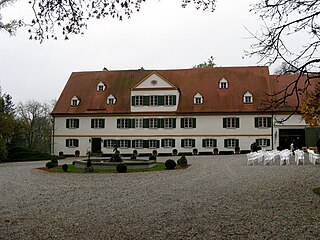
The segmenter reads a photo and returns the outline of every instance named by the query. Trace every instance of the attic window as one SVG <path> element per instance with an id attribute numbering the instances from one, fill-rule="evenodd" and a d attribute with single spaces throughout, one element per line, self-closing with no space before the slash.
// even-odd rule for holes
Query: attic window
<path id="1" fill-rule="evenodd" d="M 78 106 L 80 103 L 80 99 L 78 97 L 74 96 L 71 100 L 71 106 Z"/>
<path id="2" fill-rule="evenodd" d="M 248 104 L 253 103 L 253 96 L 250 92 L 246 92 L 243 97 L 243 99 L 244 103 Z"/>
<path id="3" fill-rule="evenodd" d="M 102 82 L 100 82 L 97 86 L 97 90 L 98 92 L 102 92 L 105 91 L 106 85 Z"/>
<path id="4" fill-rule="evenodd" d="M 228 81 L 224 78 L 222 78 L 219 82 L 219 88 L 222 89 L 227 89 L 228 87 Z"/>
<path id="5" fill-rule="evenodd" d="M 151 83 L 152 85 L 156 85 L 157 84 L 157 80 L 152 80 Z"/>
<path id="6" fill-rule="evenodd" d="M 203 98 L 201 94 L 199 93 L 197 93 L 194 97 L 194 104 L 202 104 L 203 102 Z"/>
<path id="7" fill-rule="evenodd" d="M 107 105 L 114 105 L 116 103 L 116 99 L 111 93 L 107 98 Z"/>

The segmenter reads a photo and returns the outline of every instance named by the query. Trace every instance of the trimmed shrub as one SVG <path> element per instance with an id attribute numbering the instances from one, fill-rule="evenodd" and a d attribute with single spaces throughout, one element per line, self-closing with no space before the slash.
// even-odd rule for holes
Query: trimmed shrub
<path id="1" fill-rule="evenodd" d="M 157 156 L 158 153 L 157 150 L 153 150 L 152 153 L 152 155 Z"/>
<path id="2" fill-rule="evenodd" d="M 54 166 L 58 166 L 58 160 L 57 156 L 53 155 L 51 157 L 51 162 L 53 162 Z"/>
<path id="3" fill-rule="evenodd" d="M 156 160 L 157 159 L 156 155 L 151 155 L 150 157 L 149 155 L 149 160 Z"/>
<path id="4" fill-rule="evenodd" d="M 246 154 L 251 153 L 251 150 L 240 150 L 240 154 Z"/>
<path id="5" fill-rule="evenodd" d="M 172 151 L 172 155 L 175 156 L 179 155 L 178 154 L 178 150 L 177 149 L 173 149 Z"/>
<path id="6" fill-rule="evenodd" d="M 117 172 L 120 173 L 125 173 L 127 170 L 127 166 L 128 165 L 121 163 L 117 165 L 116 168 Z"/>
<path id="7" fill-rule="evenodd" d="M 168 159 L 167 161 L 166 159 L 165 166 L 167 169 L 174 169 L 176 166 L 176 162 L 174 160 L 170 159 Z"/>
<path id="8" fill-rule="evenodd" d="M 88 168 L 92 167 L 92 163 L 90 157 L 87 159 L 86 167 Z"/>
<path id="9" fill-rule="evenodd" d="M 65 172 L 69 171 L 68 170 L 68 164 L 63 164 L 62 166 L 62 170 Z"/>
<path id="10" fill-rule="evenodd" d="M 188 164 L 187 160 L 184 154 L 183 154 L 179 160 L 177 161 L 178 165 L 182 167 L 186 167 Z"/>
<path id="11" fill-rule="evenodd" d="M 54 163 L 51 161 L 50 161 L 46 163 L 46 167 L 49 169 L 50 169 L 54 167 Z"/>
<path id="12" fill-rule="evenodd" d="M 8 152 L 8 160 L 6 161 L 12 161 L 10 162 L 17 161 L 27 161 L 42 160 L 46 160 L 51 159 L 51 155 L 50 154 L 42 153 L 25 148 L 19 147 L 13 147 L 15 148 L 10 148 Z"/>
<path id="13" fill-rule="evenodd" d="M 137 159 L 137 156 L 134 152 L 130 157 L 130 159 Z"/>
<path id="14" fill-rule="evenodd" d="M 236 146 L 234 150 L 235 152 L 235 154 L 240 154 L 240 147 L 238 146 Z"/>
<path id="15" fill-rule="evenodd" d="M 7 160 L 8 154 L 7 148 L 4 140 L 2 139 L 0 139 L 0 162 L 5 162 Z"/>
<path id="16" fill-rule="evenodd" d="M 214 148 L 213 150 L 213 154 L 216 155 L 220 154 L 219 153 L 219 152 L 218 148 Z"/>
<path id="17" fill-rule="evenodd" d="M 72 165 L 75 165 L 76 162 L 74 161 L 72 161 Z"/>
<path id="18" fill-rule="evenodd" d="M 234 151 L 219 151 L 219 155 L 233 155 L 234 153 Z"/>

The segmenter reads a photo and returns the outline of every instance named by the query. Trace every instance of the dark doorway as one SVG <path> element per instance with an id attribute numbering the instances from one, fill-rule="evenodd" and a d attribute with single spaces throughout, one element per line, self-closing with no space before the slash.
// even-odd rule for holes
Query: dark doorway
<path id="1" fill-rule="evenodd" d="M 301 149 L 304 145 L 305 147 L 305 129 L 279 129 L 279 144 L 282 148 L 283 149 L 290 149 L 290 145 L 293 141 L 297 147 Z"/>
<path id="2" fill-rule="evenodd" d="M 91 141 L 91 152 L 94 153 L 100 153 L 101 151 L 101 138 L 92 138 Z"/>

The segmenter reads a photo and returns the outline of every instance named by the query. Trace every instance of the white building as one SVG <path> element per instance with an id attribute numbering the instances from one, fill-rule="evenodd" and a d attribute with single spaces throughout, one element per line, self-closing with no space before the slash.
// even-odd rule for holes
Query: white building
<path id="1" fill-rule="evenodd" d="M 171 153 L 175 150 L 181 153 L 212 153 L 214 148 L 224 151 L 234 150 L 237 145 L 242 150 L 249 150 L 251 143 L 255 141 L 264 149 L 271 149 L 279 146 L 288 147 L 293 138 L 299 138 L 300 144 L 305 145 L 306 124 L 302 121 L 300 115 L 295 115 L 283 124 L 276 123 L 276 119 L 280 119 L 288 114 L 288 109 L 275 111 L 260 111 L 265 108 L 264 102 L 268 99 L 268 94 L 274 93 L 283 83 L 279 84 L 275 76 L 270 76 L 267 67 L 219 67 L 204 69 L 164 70 L 143 70 L 80 72 L 72 73 L 52 113 L 54 120 L 53 142 L 52 146 L 54 154 L 73 155 L 77 154 L 84 155 L 89 151 L 96 153 L 112 154 L 115 144 L 122 153 L 131 153 L 135 149 L 140 153 L 151 153 L 154 149 L 159 153 Z"/>

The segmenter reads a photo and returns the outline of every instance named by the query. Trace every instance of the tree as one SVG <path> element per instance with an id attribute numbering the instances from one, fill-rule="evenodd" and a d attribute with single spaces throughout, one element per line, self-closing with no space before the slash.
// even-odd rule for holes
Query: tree
<path id="1" fill-rule="evenodd" d="M 307 124 L 311 125 L 312 126 L 319 126 L 320 124 L 320 84 L 318 83 L 316 88 L 314 91 L 307 94 L 307 98 L 303 101 L 301 109 L 301 111 L 303 115 L 303 117 Z"/>
<path id="2" fill-rule="evenodd" d="M 29 27 L 30 39 L 33 39 L 42 41 L 50 38 L 57 39 L 57 32 L 62 33 L 66 40 L 70 34 L 83 34 L 87 26 L 87 21 L 90 19 L 100 19 L 109 16 L 122 20 L 124 16 L 129 18 L 133 13 L 135 11 L 140 12 L 141 4 L 147 0 L 65 0 L 30 0 L 29 3 L 34 13 L 34 18 L 29 22 L 23 23 L 20 21 L 15 20 L 5 27 L 1 27 L 9 32 L 13 33 L 17 26 L 25 25 Z M 214 11 L 216 0 L 180 0 L 184 9 L 188 4 L 193 3 L 197 9 L 209 10 Z M 0 0 L 0 8 L 6 4 L 14 2 L 14 0 Z"/>
<path id="3" fill-rule="evenodd" d="M 295 69 L 295 66 L 290 64 L 286 62 L 282 62 L 280 66 L 279 66 L 275 69 L 274 74 L 279 75 L 292 75 L 297 73 L 297 69 Z"/>
<path id="4" fill-rule="evenodd" d="M 273 109 L 281 105 L 286 103 L 288 98 L 293 97 L 297 98 L 297 104 L 295 107 L 295 112 L 299 110 L 300 106 L 300 97 L 305 95 L 309 87 L 320 81 L 319 76 L 320 58 L 316 55 L 319 48 L 320 40 L 320 27 L 319 23 L 320 9 L 320 1 L 316 0 L 311 1 L 307 0 L 265 0 L 253 6 L 252 10 L 264 21 L 264 26 L 258 34 L 251 34 L 256 39 L 256 43 L 252 44 L 252 50 L 248 52 L 249 56 L 254 55 L 258 55 L 265 64 L 270 65 L 280 60 L 296 72 L 294 80 L 287 85 L 284 89 L 271 95 L 272 99 L 268 109 Z M 302 47 L 297 51 L 292 50 L 291 45 L 292 42 L 296 43 L 300 36 L 304 36 Z"/>
<path id="5" fill-rule="evenodd" d="M 206 61 L 208 62 L 204 61 L 204 63 L 201 63 L 197 65 L 193 66 L 193 68 L 212 68 L 216 66 L 215 62 L 214 64 L 214 60 L 213 56 L 210 56 L 208 60 Z"/>
<path id="6" fill-rule="evenodd" d="M 10 22 L 6 23 L 5 23 L 1 21 L 2 17 L 0 13 L 0 30 L 2 30 L 7 32 L 11 35 L 14 35 L 16 31 L 19 26 L 22 26 L 22 21 L 20 20 L 11 20 Z M 0 10 L 4 7 L 8 5 L 12 4 L 16 1 L 14 0 L 0 0 Z"/>

